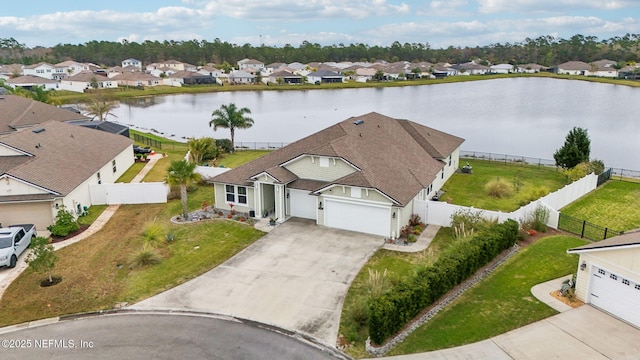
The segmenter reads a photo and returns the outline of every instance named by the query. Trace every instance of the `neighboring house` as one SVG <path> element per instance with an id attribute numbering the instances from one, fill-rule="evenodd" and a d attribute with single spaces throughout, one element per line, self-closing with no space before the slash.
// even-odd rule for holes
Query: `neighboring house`
<path id="1" fill-rule="evenodd" d="M 263 77 L 263 82 L 268 83 L 274 83 L 295 84 L 302 84 L 302 76 L 293 73 L 285 70 L 281 70 L 270 74 L 270 75 Z"/>
<path id="2" fill-rule="evenodd" d="M 229 84 L 250 84 L 254 83 L 255 79 L 255 76 L 247 72 L 240 70 L 234 70 L 229 73 L 227 78 Z"/>
<path id="3" fill-rule="evenodd" d="M 118 84 L 113 78 L 109 78 L 102 75 L 96 74 L 90 71 L 83 71 L 75 75 L 70 76 L 60 81 L 60 89 L 78 92 L 85 92 L 85 90 L 96 88 L 96 89 L 113 88 L 117 88 Z"/>
<path id="4" fill-rule="evenodd" d="M 490 67 L 476 63 L 472 61 L 467 63 L 452 65 L 451 67 L 457 70 L 457 75 L 481 75 L 486 74 L 490 71 Z"/>
<path id="5" fill-rule="evenodd" d="M 282 70 L 286 67 L 287 67 L 287 64 L 279 62 L 275 62 L 268 65 L 265 65 L 264 71 L 266 75 L 268 75 L 272 73 L 277 71 Z"/>
<path id="6" fill-rule="evenodd" d="M 130 59 L 123 60 L 121 63 L 123 68 L 130 66 L 137 68 L 141 70 L 142 68 L 142 62 L 138 60 L 133 58 L 128 58 Z"/>
<path id="7" fill-rule="evenodd" d="M 212 76 L 208 75 L 204 75 L 198 72 L 190 71 L 181 71 L 170 75 L 164 79 L 164 84 L 172 86 L 194 85 L 207 84 L 216 84 L 216 78 Z"/>
<path id="8" fill-rule="evenodd" d="M 139 72 L 126 72 L 115 76 L 111 78 L 112 81 L 117 83 L 118 86 L 125 86 L 140 87 L 155 86 L 162 85 L 163 83 L 162 79 L 145 73 Z"/>
<path id="9" fill-rule="evenodd" d="M 609 60 L 599 60 L 591 63 L 592 68 L 590 72 L 591 75 L 601 77 L 615 78 L 618 77 L 618 70 L 614 67 L 618 64 L 616 62 Z"/>
<path id="10" fill-rule="evenodd" d="M 170 76 L 180 71 L 181 70 L 177 70 L 174 68 L 163 66 L 164 67 L 159 67 L 151 70 L 147 70 L 148 73 L 153 76 L 158 77 Z"/>
<path id="11" fill-rule="evenodd" d="M 592 68 L 591 65 L 581 61 L 570 61 L 557 65 L 556 70 L 557 74 L 574 75 L 589 75 Z"/>
<path id="12" fill-rule="evenodd" d="M 518 65 L 518 69 L 517 71 L 521 73 L 538 73 L 543 70 L 545 69 L 545 67 L 541 65 L 534 63 L 531 63 L 527 64 L 522 64 Z"/>
<path id="13" fill-rule="evenodd" d="M 498 65 L 493 65 L 489 67 L 491 73 L 498 74 L 507 74 L 512 73 L 517 71 L 517 67 L 514 67 L 514 65 L 508 64 L 496 64 Z"/>
<path id="14" fill-rule="evenodd" d="M 49 79 L 56 79 L 60 77 L 65 77 L 64 69 L 58 68 L 50 64 L 43 62 L 23 67 L 23 75 L 31 75 Z"/>
<path id="15" fill-rule="evenodd" d="M 432 67 L 431 72 L 431 74 L 436 78 L 443 78 L 449 76 L 456 76 L 459 74 L 458 70 L 452 67 L 448 64 L 436 64 Z"/>
<path id="16" fill-rule="evenodd" d="M 357 68 L 355 71 L 355 80 L 358 82 L 365 82 L 373 80 L 375 75 L 378 71 L 374 68 Z"/>
<path id="17" fill-rule="evenodd" d="M 640 328 L 640 230 L 635 230 L 615 237 L 567 250 L 568 254 L 578 254 L 579 256 L 575 293 L 578 299 L 595 306 L 635 326 Z"/>
<path id="18" fill-rule="evenodd" d="M 25 89 L 30 90 L 36 87 L 42 87 L 46 90 L 54 90 L 59 88 L 59 81 L 31 75 L 26 75 L 24 76 L 20 76 L 15 78 L 11 78 L 5 81 L 5 83 L 14 89 L 19 87 Z"/>
<path id="19" fill-rule="evenodd" d="M 204 66 L 199 69 L 198 70 L 197 72 L 203 75 L 207 75 L 216 78 L 222 77 L 224 75 L 224 71 L 221 70 L 212 66 Z"/>
<path id="20" fill-rule="evenodd" d="M 56 121 L 49 121 L 29 129 L 0 136 L 0 218 L 4 224 L 19 223 L 34 223 L 40 232 L 46 233 L 46 227 L 54 223 L 57 212 L 63 206 L 76 216 L 92 205 L 91 201 L 89 185 L 114 183 L 134 162 L 131 140 L 121 136 Z"/>
<path id="21" fill-rule="evenodd" d="M 77 121 L 84 121 L 90 119 L 85 116 L 75 112 L 60 108 L 54 106 L 15 95 L 5 94 L 0 97 L 0 135 L 11 133 L 32 127 L 38 124 L 51 120 L 60 122 Z M 0 217 L 0 222 L 4 221 Z"/>
<path id="22" fill-rule="evenodd" d="M 71 76 L 79 73 L 83 71 L 92 71 L 89 64 L 81 63 L 71 60 L 67 60 L 54 65 L 58 71 L 57 72 L 65 74 L 61 79 L 67 76 Z"/>
<path id="23" fill-rule="evenodd" d="M 350 118 L 270 153 L 258 159 L 213 178 L 216 207 L 244 212 L 253 213 L 258 217 L 272 217 L 281 222 L 291 217 L 312 219 L 319 225 L 391 237 L 397 236 L 412 214 L 437 192 L 458 167 L 460 145 L 464 139 L 409 121 L 391 118 L 374 112 L 364 115 Z"/>
<path id="24" fill-rule="evenodd" d="M 261 72 L 265 69 L 265 65 L 263 62 L 253 59 L 243 59 L 237 62 L 238 68 L 240 70 L 248 71 L 246 70 L 251 69 Z"/>
<path id="25" fill-rule="evenodd" d="M 307 75 L 307 82 L 312 84 L 329 83 L 339 83 L 344 82 L 344 76 L 334 71 L 326 70 L 318 70 Z"/>

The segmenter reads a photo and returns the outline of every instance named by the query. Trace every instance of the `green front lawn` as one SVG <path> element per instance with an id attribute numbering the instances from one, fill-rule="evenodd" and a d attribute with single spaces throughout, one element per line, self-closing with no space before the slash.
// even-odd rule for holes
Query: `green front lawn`
<path id="1" fill-rule="evenodd" d="M 640 213 L 639 209 L 640 201 L 640 183 L 615 180 L 612 179 L 592 192 L 583 197 L 562 209 L 562 213 L 566 214 L 572 217 L 588 221 L 602 227 L 606 227 L 620 231 L 625 231 L 637 228 L 640 228 Z"/>
<path id="2" fill-rule="evenodd" d="M 487 278 L 464 294 L 450 306 L 413 333 L 388 355 L 396 355 L 423 352 L 453 347 L 484 340 L 556 314 L 557 312 L 532 296 L 530 290 L 534 285 L 576 272 L 578 256 L 565 254 L 567 249 L 583 245 L 586 241 L 570 236 L 551 236 L 539 240 L 510 259 Z"/>
<path id="3" fill-rule="evenodd" d="M 481 160 L 473 160 L 461 159 L 461 164 L 468 162 L 473 168 L 473 174 L 455 173 L 442 188 L 446 192 L 439 200 L 463 206 L 471 206 L 475 208 L 509 212 L 514 211 L 526 204 L 560 188 L 567 184 L 567 177 L 558 169 L 541 166 Z M 490 196 L 485 188 L 486 184 L 495 179 L 503 180 L 511 190 L 511 195 L 500 198 Z"/>

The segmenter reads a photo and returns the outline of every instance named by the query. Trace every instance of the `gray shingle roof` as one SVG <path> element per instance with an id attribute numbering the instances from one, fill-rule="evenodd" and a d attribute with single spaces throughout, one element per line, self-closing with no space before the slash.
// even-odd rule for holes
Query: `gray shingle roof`
<path id="1" fill-rule="evenodd" d="M 611 250 L 617 248 L 629 246 L 640 246 L 640 230 L 636 230 L 625 233 L 621 235 L 597 242 L 592 243 L 579 247 L 573 248 L 566 251 L 569 253 L 579 253 L 590 250 Z"/>
<path id="2" fill-rule="evenodd" d="M 427 187 L 438 175 L 445 164 L 440 160 L 445 158 L 462 144 L 463 139 L 407 120 L 396 119 L 373 112 L 368 114 L 350 118 L 293 143 L 242 166 L 215 177 L 214 182 L 226 183 L 249 186 L 251 177 L 266 171 L 283 183 L 296 180 L 274 170 L 286 162 L 303 155 L 313 155 L 343 158 L 361 170 L 330 183 L 323 183 L 322 185 L 336 184 L 378 189 L 400 205 L 405 205 L 422 189 Z M 353 124 L 357 120 L 364 120 L 360 125 Z"/>
<path id="3" fill-rule="evenodd" d="M 98 130 L 90 129 L 61 122 L 51 121 L 36 126 L 44 131 L 35 132 L 31 130 L 24 130 L 0 136 L 0 145 L 6 145 L 19 149 L 32 155 L 27 160 L 17 161 L 14 156 L 4 157 L 0 156 L 0 169 L 6 174 L 62 195 L 66 195 L 97 172 L 101 168 L 132 144 L 130 139 Z"/>
<path id="4" fill-rule="evenodd" d="M 52 120 L 57 121 L 88 120 L 87 117 L 74 112 L 29 99 L 14 95 L 2 95 L 0 98 L 0 134 L 14 131 L 19 128 L 31 126 Z"/>

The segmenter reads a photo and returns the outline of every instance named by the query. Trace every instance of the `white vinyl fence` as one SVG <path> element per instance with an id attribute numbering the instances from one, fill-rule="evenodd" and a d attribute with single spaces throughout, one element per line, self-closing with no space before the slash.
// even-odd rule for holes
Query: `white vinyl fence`
<path id="1" fill-rule="evenodd" d="M 108 184 L 90 185 L 91 200 L 93 205 L 99 205 L 106 204 L 110 205 L 121 204 L 137 204 L 160 203 L 166 203 L 168 194 L 170 189 L 165 183 L 159 182 L 150 182 L 148 183 L 122 183 Z"/>
<path id="2" fill-rule="evenodd" d="M 526 219 L 538 206 L 545 206 L 549 211 L 549 219 L 546 225 L 557 230 L 560 209 L 583 196 L 593 190 L 597 187 L 597 174 L 590 174 L 574 182 L 529 204 L 524 206 L 513 212 L 508 213 L 497 211 L 486 210 L 449 204 L 445 202 L 431 201 L 414 201 L 414 212 L 421 216 L 425 223 L 443 226 L 451 226 L 451 216 L 455 213 L 461 210 L 468 210 L 481 213 L 486 219 L 496 219 L 500 222 L 510 219 L 518 221 Z"/>

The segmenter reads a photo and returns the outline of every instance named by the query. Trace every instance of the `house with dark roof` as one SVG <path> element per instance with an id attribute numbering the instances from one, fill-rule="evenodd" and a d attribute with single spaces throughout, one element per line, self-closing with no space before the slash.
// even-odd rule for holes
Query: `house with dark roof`
<path id="1" fill-rule="evenodd" d="M 559 74 L 574 75 L 589 75 L 592 68 L 590 64 L 580 61 L 570 61 L 564 63 L 558 64 L 556 68 L 555 67 L 555 72 Z"/>
<path id="2" fill-rule="evenodd" d="M 134 162 L 132 141 L 122 136 L 57 121 L 49 121 L 32 127 L 0 136 L 0 220 L 3 224 L 20 223 L 35 223 L 40 232 L 46 233 L 46 228 L 54 222 L 58 211 L 63 207 L 77 216 L 91 205 L 90 185 L 114 183 Z"/>
<path id="3" fill-rule="evenodd" d="M 397 236 L 402 226 L 406 225 L 419 202 L 423 203 L 435 195 L 458 167 L 460 147 L 463 139 L 408 120 L 396 119 L 373 112 L 365 115 L 350 118 L 270 153 L 258 159 L 213 178 L 216 208 L 231 209 L 264 218 L 272 217 L 281 222 L 291 217 L 299 217 L 313 220 L 319 225 L 391 237 Z"/>
<path id="4" fill-rule="evenodd" d="M 312 84 L 329 83 L 340 83 L 344 82 L 344 76 L 335 71 L 327 70 L 318 70 L 313 72 L 312 72 L 307 75 L 307 82 Z"/>
<path id="5" fill-rule="evenodd" d="M 639 328 L 640 326 L 640 228 L 608 239 L 567 250 L 569 254 L 579 254 L 578 268 L 576 280 L 575 295 L 579 299 L 603 310 Z"/>

